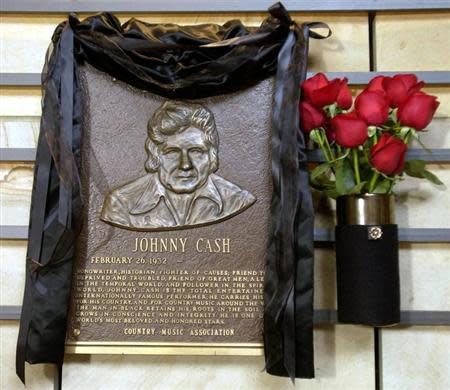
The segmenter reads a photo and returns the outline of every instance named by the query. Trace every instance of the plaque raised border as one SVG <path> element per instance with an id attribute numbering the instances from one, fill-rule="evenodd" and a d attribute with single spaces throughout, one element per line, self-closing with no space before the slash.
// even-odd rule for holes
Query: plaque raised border
<path id="1" fill-rule="evenodd" d="M 136 90 L 91 67 L 80 67 L 80 78 L 86 101 L 85 138 L 83 149 L 82 190 L 90 196 L 86 201 L 85 224 L 80 235 L 75 265 L 69 322 L 65 353 L 221 355 L 263 355 L 262 337 L 263 291 L 262 277 L 270 220 L 271 182 L 269 153 L 270 149 L 272 99 L 274 82 L 272 78 L 262 81 L 253 87 L 231 94 L 193 101 L 170 100 Z M 200 280 L 203 275 L 219 275 L 225 270 L 228 283 L 217 282 L 203 301 L 197 304 L 185 297 L 191 295 L 188 283 L 184 293 L 177 294 L 194 312 L 203 308 L 212 310 L 210 321 L 204 319 L 196 324 L 187 322 L 176 325 L 171 317 L 164 325 L 132 317 L 137 313 L 131 312 L 116 325 L 107 322 L 119 310 L 108 306 L 100 319 L 107 321 L 100 327 L 81 320 L 98 320 L 95 307 L 106 306 L 107 299 L 101 299 L 94 305 L 89 304 L 89 297 L 94 302 L 96 286 L 86 294 L 82 291 L 90 285 L 82 278 L 93 279 L 87 272 L 124 270 L 166 272 L 177 271 L 178 260 L 183 271 L 200 272 Z M 138 250 L 150 250 L 154 239 L 156 251 L 165 251 L 172 237 L 178 243 L 183 239 L 182 254 L 179 247 L 172 253 L 146 253 L 150 256 L 164 256 L 165 265 L 136 265 Z M 209 254 L 198 253 L 198 242 L 215 241 L 211 237 L 228 237 L 226 248 Z M 194 328 L 213 331 L 232 328 L 238 342 L 223 336 L 192 337 Z M 111 252 L 134 260 L 126 264 L 90 264 L 88 258 L 103 259 Z M 139 113 L 134 113 L 132 120 L 135 129 L 124 133 L 129 120 L 125 111 L 128 104 L 139 108 Z M 149 329 L 153 332 L 150 336 L 124 335 L 117 330 Z M 161 334 L 160 328 L 183 330 L 185 336 L 176 338 Z M 239 276 L 240 270 L 251 271 L 260 282 L 248 282 L 249 278 Z M 184 214 L 177 207 L 184 198 L 193 199 Z M 116 155 L 125 155 L 129 158 L 120 162 L 125 168 L 115 167 Z M 217 302 L 222 298 L 238 300 L 220 308 Z M 156 318 L 165 315 L 152 305 L 149 309 Z M 165 281 L 158 292 L 161 297 L 170 282 Z M 141 288 L 134 282 L 137 292 L 132 299 L 140 299 Z M 223 287 L 227 287 L 227 294 L 219 294 Z M 251 102 L 239 109 L 240 102 Z M 232 304 L 245 303 L 238 308 Z M 127 318 L 135 322 L 127 325 Z M 170 276 L 176 281 L 179 276 Z M 231 295 L 242 297 L 227 298 Z M 83 338 L 87 331 L 88 339 Z"/>

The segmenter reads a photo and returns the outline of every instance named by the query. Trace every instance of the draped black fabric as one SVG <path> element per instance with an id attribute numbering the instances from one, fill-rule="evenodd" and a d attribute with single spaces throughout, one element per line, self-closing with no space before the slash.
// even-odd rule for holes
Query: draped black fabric
<path id="1" fill-rule="evenodd" d="M 314 378 L 313 341 L 313 236 L 314 214 L 308 183 L 307 163 L 304 136 L 298 129 L 299 117 L 298 103 L 300 95 L 299 84 L 304 80 L 306 73 L 306 62 L 308 50 L 309 28 L 307 24 L 301 29 L 296 26 L 287 38 L 279 56 L 272 122 L 272 164 L 273 192 L 271 210 L 271 230 L 268 254 L 266 261 L 264 335 L 266 366 L 267 372 L 274 375 L 306 378 Z"/>
<path id="2" fill-rule="evenodd" d="M 98 69 L 134 86 L 170 98 L 186 98 L 193 99 L 240 90 L 274 74 L 277 66 L 277 55 L 290 29 L 288 17 L 284 10 L 276 7 L 271 10 L 272 16 L 266 19 L 258 29 L 245 27 L 237 20 L 229 21 L 222 26 L 209 24 L 193 26 L 182 26 L 171 24 L 152 25 L 133 19 L 121 26 L 118 20 L 112 15 L 106 13 L 89 18 L 81 22 L 74 16 L 69 17 L 69 22 L 75 34 L 76 56 L 79 61 L 87 61 Z"/>
<path id="3" fill-rule="evenodd" d="M 201 98 L 236 91 L 253 85 L 277 72 L 273 125 L 273 172 L 274 192 L 272 206 L 272 234 L 267 259 L 265 290 L 265 322 L 264 336 L 267 373 L 293 377 L 313 377 L 312 312 L 313 286 L 313 214 L 309 191 L 303 135 L 298 131 L 299 82 L 306 76 L 309 25 L 299 27 L 294 24 L 281 4 L 277 3 L 269 9 L 270 15 L 259 28 L 246 28 L 237 20 L 218 25 L 179 26 L 172 24 L 152 25 L 133 19 L 121 26 L 117 18 L 107 12 L 79 21 L 74 14 L 56 28 L 43 72 L 43 102 L 40 134 L 38 144 L 31 206 L 26 271 L 26 283 L 16 357 L 17 374 L 24 383 L 24 363 L 55 363 L 61 367 L 63 360 L 67 318 L 76 238 L 80 230 L 83 201 L 80 184 L 83 104 L 83 97 L 78 79 L 77 66 L 86 62 L 100 70 L 135 87 L 170 98 Z"/>

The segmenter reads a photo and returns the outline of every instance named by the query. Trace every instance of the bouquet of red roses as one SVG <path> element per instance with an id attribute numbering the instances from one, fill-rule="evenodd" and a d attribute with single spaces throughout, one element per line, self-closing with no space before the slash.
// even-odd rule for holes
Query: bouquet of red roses
<path id="1" fill-rule="evenodd" d="M 343 195 L 371 193 L 391 194 L 394 184 L 405 175 L 427 179 L 436 184 L 442 184 L 438 178 L 425 168 L 425 162 L 420 160 L 404 161 L 410 142 L 414 139 L 427 150 L 420 140 L 419 135 L 431 121 L 439 103 L 436 98 L 421 91 L 425 83 L 417 80 L 415 74 L 399 74 L 392 77 L 378 76 L 372 79 L 368 85 L 354 100 L 345 78 L 330 80 L 321 72 L 302 83 L 302 96 L 300 107 L 301 128 L 313 143 L 318 145 L 322 151 L 326 161 L 311 171 L 311 184 L 317 189 L 323 191 L 332 198 Z"/>

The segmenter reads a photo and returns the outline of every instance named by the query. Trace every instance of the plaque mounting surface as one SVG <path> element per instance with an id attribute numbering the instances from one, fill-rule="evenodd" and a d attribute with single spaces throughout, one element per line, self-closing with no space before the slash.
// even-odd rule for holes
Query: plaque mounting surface
<path id="1" fill-rule="evenodd" d="M 82 68 L 83 87 L 86 98 L 83 155 L 83 190 L 86 204 L 83 229 L 77 244 L 77 258 L 74 272 L 66 349 L 70 353 L 218 354 L 235 354 L 256 355 L 262 353 L 263 281 L 270 215 L 271 185 L 270 162 L 270 122 L 272 106 L 273 80 L 269 79 L 241 92 L 192 101 L 173 101 L 135 89 L 87 66 Z M 163 113 L 183 116 L 162 140 L 147 130 L 167 122 Z M 211 125 L 209 135 L 204 130 L 202 123 Z M 197 123 L 191 119 L 196 115 L 201 117 Z"/>

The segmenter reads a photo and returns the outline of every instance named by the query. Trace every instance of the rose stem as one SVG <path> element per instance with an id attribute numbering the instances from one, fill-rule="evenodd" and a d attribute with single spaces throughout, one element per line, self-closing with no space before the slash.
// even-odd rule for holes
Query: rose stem
<path id="1" fill-rule="evenodd" d="M 361 180 L 360 181 L 359 164 L 357 150 L 358 149 L 354 149 L 352 150 L 353 156 L 353 164 L 355 173 L 356 183 L 359 184 L 360 184 Z"/>
<path id="2" fill-rule="evenodd" d="M 375 171 L 374 172 L 369 184 L 369 193 L 370 193 L 374 190 L 376 182 L 379 176 L 379 172 Z"/>
<path id="3" fill-rule="evenodd" d="M 408 132 L 405 137 L 404 142 L 404 143 L 408 145 L 409 143 L 410 138 L 412 134 L 411 131 L 408 131 Z"/>
<path id="4" fill-rule="evenodd" d="M 324 137 L 325 144 L 327 148 L 327 149 L 332 160 L 336 160 L 334 159 L 336 158 L 332 150 L 327 137 L 325 132 Z"/>
<path id="5" fill-rule="evenodd" d="M 319 130 L 319 136 L 318 138 L 320 147 L 328 163 L 329 162 L 332 160 L 330 156 L 328 155 L 326 146 L 325 145 L 324 139 L 326 139 L 326 135 L 321 131 L 323 130 Z"/>
<path id="6" fill-rule="evenodd" d="M 392 180 L 390 183 L 388 192 L 386 193 L 390 194 L 392 191 L 393 187 L 395 183 L 395 180 Z"/>

